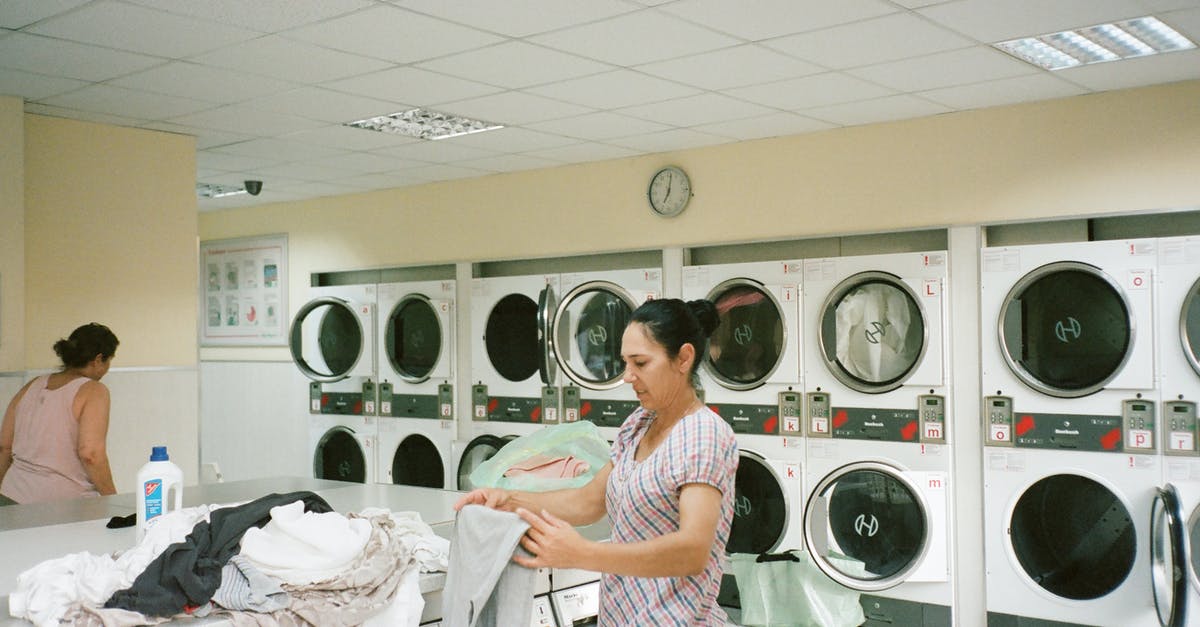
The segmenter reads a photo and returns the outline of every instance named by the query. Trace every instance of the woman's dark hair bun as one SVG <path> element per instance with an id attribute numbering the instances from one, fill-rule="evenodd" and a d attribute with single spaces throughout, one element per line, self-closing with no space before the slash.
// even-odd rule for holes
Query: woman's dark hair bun
<path id="1" fill-rule="evenodd" d="M 687 301 L 687 306 L 698 321 L 705 338 L 710 337 L 720 324 L 718 312 L 715 305 L 712 301 L 705 299 Z"/>
<path id="2" fill-rule="evenodd" d="M 109 328 L 101 324 L 92 322 L 81 326 L 75 329 L 68 338 L 59 340 L 54 343 L 53 349 L 67 368 L 82 368 L 98 356 L 108 359 L 112 357 L 119 343 L 118 339 Z"/>

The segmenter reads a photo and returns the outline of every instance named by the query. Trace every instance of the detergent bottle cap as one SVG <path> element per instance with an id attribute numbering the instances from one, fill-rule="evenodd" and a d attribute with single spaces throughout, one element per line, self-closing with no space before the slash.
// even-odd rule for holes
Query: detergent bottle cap
<path id="1" fill-rule="evenodd" d="M 152 454 L 150 457 L 150 461 L 168 461 L 169 459 L 166 446 L 154 446 L 152 449 Z"/>

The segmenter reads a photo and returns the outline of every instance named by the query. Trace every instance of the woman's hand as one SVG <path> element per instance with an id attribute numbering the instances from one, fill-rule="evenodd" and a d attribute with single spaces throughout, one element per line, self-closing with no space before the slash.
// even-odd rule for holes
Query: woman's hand
<path id="1" fill-rule="evenodd" d="M 505 511 L 510 511 L 511 507 L 510 503 L 512 494 L 510 491 L 497 488 L 478 488 L 462 496 L 454 505 L 454 510 L 458 511 L 466 505 L 471 504 L 482 505 L 494 509 Z"/>
<path id="2" fill-rule="evenodd" d="M 528 568 L 556 567 L 560 568 L 581 567 L 582 561 L 588 554 L 589 541 L 582 537 L 570 523 L 556 517 L 543 509 L 540 515 L 520 507 L 515 512 L 530 524 L 530 528 L 521 539 L 521 545 L 533 555 L 529 558 L 514 554 L 513 561 Z"/>

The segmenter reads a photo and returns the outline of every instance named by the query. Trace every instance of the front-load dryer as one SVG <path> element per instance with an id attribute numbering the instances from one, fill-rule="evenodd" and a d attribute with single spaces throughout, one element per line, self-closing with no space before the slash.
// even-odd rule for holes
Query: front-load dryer
<path id="1" fill-rule="evenodd" d="M 1163 476 L 1155 441 L 1158 393 L 1155 387 L 1153 280 L 1157 260 L 1155 240 L 1128 240 L 988 248 L 981 250 L 982 410 L 985 428 L 984 497 L 987 609 L 991 620 L 1041 619 L 1093 625 L 1151 625 L 1156 623 L 1149 559 L 1151 509 Z"/>
<path id="2" fill-rule="evenodd" d="M 1197 424 L 1197 404 L 1200 399 L 1200 236 L 1162 238 L 1158 242 L 1158 272 L 1155 283 L 1158 294 L 1158 352 L 1161 368 L 1161 422 L 1164 486 L 1155 503 L 1153 518 L 1151 559 L 1156 608 L 1162 625 L 1200 625 L 1200 431 Z"/>
<path id="3" fill-rule="evenodd" d="M 560 283 L 561 294 L 553 317 L 552 351 L 563 377 L 562 400 L 564 421 L 587 420 L 597 425 L 602 436 L 612 441 L 623 421 L 641 405 L 632 388 L 624 384 L 625 363 L 621 356 L 622 336 L 634 310 L 647 300 L 655 298 L 662 290 L 661 270 L 657 268 L 563 274 Z"/>
<path id="4" fill-rule="evenodd" d="M 378 474 L 380 482 L 438 488 L 453 488 L 452 454 L 455 420 L 453 383 L 455 350 L 455 280 L 379 284 L 378 291 L 379 416 Z"/>
<path id="5" fill-rule="evenodd" d="M 309 457 L 312 461 L 313 478 L 370 484 L 377 481 L 377 462 L 376 455 L 378 431 L 375 417 L 360 415 L 313 414 L 308 417 L 309 425 Z"/>
<path id="6" fill-rule="evenodd" d="M 300 307 L 292 321 L 289 336 L 289 346 L 294 363 L 310 382 L 306 394 L 310 413 L 322 414 L 375 416 L 377 398 L 376 323 L 376 285 L 318 286 L 310 289 L 309 300 Z"/>
<path id="7" fill-rule="evenodd" d="M 947 254 L 943 251 L 924 252 L 814 259 L 804 261 L 804 321 L 810 331 L 804 346 L 805 385 L 809 391 L 806 427 L 817 438 L 850 424 L 873 420 L 898 423 L 905 442 L 946 443 L 944 414 L 927 411 L 946 408 L 949 339 L 946 290 Z"/>

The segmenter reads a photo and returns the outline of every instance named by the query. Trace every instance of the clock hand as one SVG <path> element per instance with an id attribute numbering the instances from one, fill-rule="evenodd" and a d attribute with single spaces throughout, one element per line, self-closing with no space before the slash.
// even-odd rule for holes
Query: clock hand
<path id="1" fill-rule="evenodd" d="M 668 172 L 668 183 L 666 195 L 664 201 L 671 197 L 671 191 L 673 183 L 673 172 Z"/>

